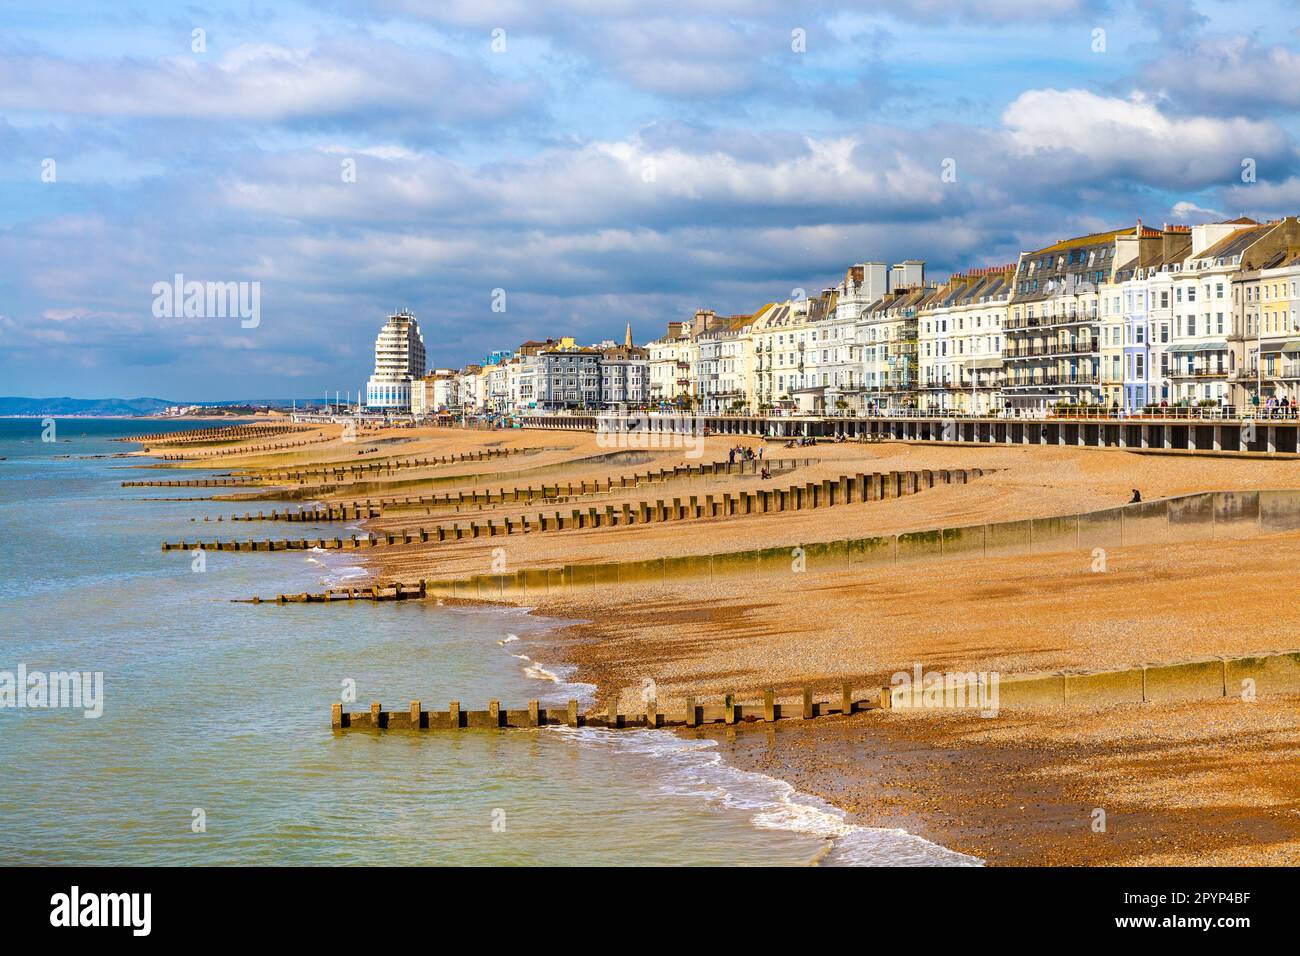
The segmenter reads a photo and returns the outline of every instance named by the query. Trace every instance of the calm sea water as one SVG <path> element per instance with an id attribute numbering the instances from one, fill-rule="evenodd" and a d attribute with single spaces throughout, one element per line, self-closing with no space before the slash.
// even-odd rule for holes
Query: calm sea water
<path id="1" fill-rule="evenodd" d="M 592 729 L 372 735 L 332 733 L 328 713 L 346 681 L 354 681 L 361 707 L 374 699 L 396 709 L 417 698 L 431 708 L 455 699 L 479 709 L 493 696 L 518 707 L 532 697 L 557 704 L 590 691 L 546 664 L 548 622 L 515 610 L 451 608 L 428 602 L 283 607 L 233 604 L 229 598 L 319 589 L 357 574 L 339 554 L 208 553 L 201 573 L 188 552 L 161 552 L 160 541 L 198 535 L 191 519 L 245 510 L 228 502 L 142 500 L 208 493 L 203 489 L 120 488 L 121 480 L 176 476 L 172 470 L 140 471 L 138 460 L 82 457 L 131 450 L 113 437 L 194 426 L 178 423 L 60 419 L 53 442 L 43 442 L 40 420 L 0 421 L 0 671 L 101 671 L 105 679 L 103 716 L 92 720 L 73 710 L 0 709 L 0 864 L 654 864 L 965 863 L 969 860 L 906 834 L 849 826 L 839 812 L 772 779 L 726 767 L 709 741 L 686 741 L 666 732 L 610 732 Z M 273 525 L 204 525 L 202 537 L 258 537 Z"/>

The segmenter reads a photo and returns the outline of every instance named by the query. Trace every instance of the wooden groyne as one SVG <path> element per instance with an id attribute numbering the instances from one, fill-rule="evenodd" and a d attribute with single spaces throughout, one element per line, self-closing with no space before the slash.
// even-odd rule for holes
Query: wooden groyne
<path id="1" fill-rule="evenodd" d="M 272 520 L 317 522 L 376 517 L 390 510 L 447 509 L 458 510 L 517 503 L 560 502 L 584 497 L 615 494 L 649 484 L 733 475 L 757 475 L 765 465 L 772 474 L 780 474 L 816 463 L 819 459 L 802 458 L 704 463 L 599 479 L 506 489 L 413 496 L 386 496 L 311 509 L 235 516 L 228 520 Z"/>
<path id="2" fill-rule="evenodd" d="M 1205 492 L 1077 514 L 906 532 L 862 538 L 809 542 L 753 550 L 521 569 L 512 573 L 474 575 L 466 578 L 428 579 L 423 582 L 430 596 L 482 601 L 535 600 L 559 591 L 626 584 L 657 585 L 679 580 L 790 573 L 796 566 L 809 574 L 915 562 L 1065 553 L 1070 551 L 1238 539 L 1300 530 L 1300 490 Z"/>
<path id="3" fill-rule="evenodd" d="M 534 454 L 544 450 L 540 448 L 518 448 L 514 449 L 493 449 L 456 455 L 418 458 L 392 459 L 341 466 L 292 470 L 259 472 L 259 477 L 265 480 L 284 480 L 302 482 L 319 480 L 333 481 L 362 479 L 392 474 L 397 471 L 483 461 L 520 454 Z"/>
<path id="4" fill-rule="evenodd" d="M 200 451 L 184 454 L 170 455 L 166 454 L 154 456 L 164 461 L 193 461 L 219 457 L 231 457 L 239 455 L 283 451 L 337 440 L 337 436 L 323 435 L 318 437 L 294 442 L 286 442 L 236 448 L 221 448 L 208 451 Z"/>
<path id="5" fill-rule="evenodd" d="M 839 696 L 820 700 L 810 688 L 804 688 L 800 697 L 779 699 L 774 689 L 767 691 L 761 702 L 742 702 L 733 694 L 724 694 L 719 702 L 687 696 L 677 712 L 660 712 L 655 701 L 649 701 L 642 713 L 622 713 L 615 702 L 601 714 L 582 714 L 577 701 L 571 699 L 563 709 L 542 707 L 538 700 L 529 701 L 525 709 L 502 708 L 497 700 L 489 701 L 487 710 L 475 711 L 462 709 L 459 701 L 451 701 L 447 710 L 425 711 L 420 701 L 412 701 L 406 710 L 384 711 L 380 703 L 371 703 L 369 711 L 344 711 L 340 703 L 332 706 L 331 721 L 333 729 L 426 730 L 532 728 L 554 725 L 619 729 L 646 729 L 670 727 L 694 727 L 716 723 L 730 725 L 763 721 L 805 720 L 832 715 L 843 715 L 880 707 L 880 689 L 874 689 L 865 697 L 859 697 L 849 684 L 844 684 Z"/>
<path id="6" fill-rule="evenodd" d="M 426 598 L 427 594 L 425 583 L 422 581 L 414 585 L 398 583 L 360 587 L 341 587 L 314 594 L 304 592 L 296 594 L 281 594 L 272 601 L 265 601 L 258 597 L 247 599 L 236 599 L 231 603 L 250 603 L 255 604 L 268 603 L 285 604 L 308 603 L 329 603 L 335 601 L 397 601 Z"/>
<path id="7" fill-rule="evenodd" d="M 201 479 L 173 480 L 123 481 L 120 487 L 261 487 L 258 479 L 250 477 L 232 476 Z"/>
<path id="8" fill-rule="evenodd" d="M 260 511 L 255 514 L 246 511 L 243 515 L 234 514 L 226 518 L 218 515 L 214 520 L 204 516 L 203 522 L 213 521 L 220 522 L 224 520 L 243 522 L 266 521 L 279 521 L 309 523 L 324 523 L 375 518 L 380 517 L 383 511 L 376 505 L 342 505 L 311 509 L 301 509 L 293 511 L 273 509 L 268 513 Z"/>
<path id="9" fill-rule="evenodd" d="M 955 710 L 975 711 L 992 718 L 1004 710 L 1094 709 L 1126 704 L 1164 704 L 1195 700 L 1238 699 L 1247 705 L 1262 696 L 1300 693 L 1300 650 L 1277 650 L 1245 655 L 1212 657 L 1178 662 L 1135 664 L 1108 670 L 1068 669 L 1045 673 L 1003 675 L 987 671 L 946 672 L 917 675 L 914 671 L 899 671 L 888 684 L 856 689 L 851 682 L 843 682 L 838 693 L 827 698 L 806 686 L 795 696 L 768 688 L 758 700 L 731 692 L 708 697 L 685 697 L 679 710 L 660 712 L 657 701 L 647 701 L 643 713 L 621 713 L 617 702 L 594 714 L 581 714 L 577 700 L 570 699 L 564 708 L 546 708 L 534 699 L 523 709 L 504 708 L 494 699 L 481 711 L 464 710 L 456 700 L 446 710 L 426 711 L 417 699 L 404 710 L 385 711 L 378 701 L 366 711 L 345 712 L 341 704 L 331 705 L 331 724 L 334 730 L 437 730 L 535 728 L 552 725 L 634 729 L 753 724 L 849 715 L 860 711 L 917 710 L 950 713 Z"/>
<path id="10" fill-rule="evenodd" d="M 781 488 L 687 498 L 623 503 L 620 509 L 608 504 L 603 510 L 592 507 L 540 515 L 448 525 L 360 537 L 323 539 L 162 543 L 162 550 L 260 550 L 353 549 L 587 529 L 694 520 L 712 520 L 745 515 L 779 513 L 882 500 L 914 494 L 938 484 L 964 484 L 987 473 L 985 469 L 971 468 L 860 474 Z"/>
<path id="11" fill-rule="evenodd" d="M 165 445 L 170 446 L 230 442 L 261 438 L 268 438 L 289 433 L 315 430 L 315 426 L 304 426 L 293 424 L 229 426 L 170 432 L 163 432 L 119 438 L 113 440 L 152 445 Z"/>

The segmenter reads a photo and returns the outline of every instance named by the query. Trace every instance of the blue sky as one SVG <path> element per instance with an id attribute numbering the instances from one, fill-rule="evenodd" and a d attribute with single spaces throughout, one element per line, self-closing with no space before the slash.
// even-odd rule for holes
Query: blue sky
<path id="1" fill-rule="evenodd" d="M 698 308 L 747 313 L 768 301 L 832 285 L 852 262 L 924 257 L 931 274 L 1014 261 L 1018 250 L 1113 225 L 1299 213 L 1300 6 L 1296 3 L 1141 0 L 897 0 L 888 4 L 750 0 L 538 0 L 302 0 L 285 3 L 43 3 L 0 9 L 0 394 L 163 397 L 190 400 L 319 395 L 362 385 L 376 331 L 389 311 L 407 305 L 419 315 L 432 365 L 457 366 L 530 337 L 620 338 L 628 321 L 641 342 Z M 261 319 L 254 329 L 227 318 L 155 318 L 152 286 L 179 273 L 197 281 L 261 283 Z M 1254 159 L 1258 180 L 1242 183 L 1241 162 Z M 496 288 L 506 289 L 506 312 L 491 311 Z"/>

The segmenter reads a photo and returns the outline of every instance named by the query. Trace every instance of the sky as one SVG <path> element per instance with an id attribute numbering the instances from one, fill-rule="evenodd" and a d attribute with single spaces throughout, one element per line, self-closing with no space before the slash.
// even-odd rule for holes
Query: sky
<path id="1" fill-rule="evenodd" d="M 889 4 L 751 0 L 326 0 L 80 3 L 0 3 L 0 395 L 158 397 L 188 401 L 319 396 L 362 388 L 383 318 L 400 307 L 416 312 L 433 367 L 457 367 L 531 338 L 619 339 L 629 321 L 639 343 L 704 307 L 729 315 L 834 285 L 854 262 L 924 258 L 928 277 L 1015 261 L 1018 253 L 1073 235 L 1133 224 L 1196 223 L 1246 214 L 1262 219 L 1300 213 L 1300 3 L 1145 0 L 893 0 Z M 162 309 L 177 275 L 192 283 L 244 283 L 258 295 L 255 319 Z"/>

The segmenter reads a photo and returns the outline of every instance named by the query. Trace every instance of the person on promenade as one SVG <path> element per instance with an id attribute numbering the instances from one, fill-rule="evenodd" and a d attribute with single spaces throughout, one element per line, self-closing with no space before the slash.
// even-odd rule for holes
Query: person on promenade
<path id="1" fill-rule="evenodd" d="M 735 449 L 733 446 L 729 451 L 729 465 L 735 464 Z"/>
<path id="2" fill-rule="evenodd" d="M 761 461 L 763 460 L 764 450 L 764 446 L 760 445 L 758 451 L 758 460 Z"/>
<path id="3" fill-rule="evenodd" d="M 761 470 L 760 476 L 761 480 L 766 480 L 770 478 L 770 473 L 767 467 L 765 465 Z"/>
<path id="4" fill-rule="evenodd" d="M 1132 489 L 1132 497 L 1128 503 L 1139 503 L 1142 501 L 1139 489 L 1134 488 L 1136 489 Z"/>

